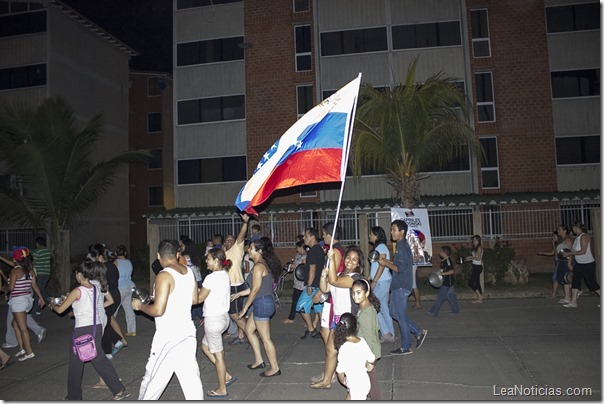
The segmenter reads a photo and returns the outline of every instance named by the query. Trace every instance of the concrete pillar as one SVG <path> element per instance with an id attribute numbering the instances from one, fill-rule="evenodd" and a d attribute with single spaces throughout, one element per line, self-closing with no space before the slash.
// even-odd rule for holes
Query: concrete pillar
<path id="1" fill-rule="evenodd" d="M 70 234 L 69 230 L 58 230 L 58 238 L 56 241 L 56 251 L 60 251 L 59 258 L 59 262 L 57 262 L 58 268 L 60 268 L 60 294 L 66 294 L 70 292 L 71 278 L 70 247 Z"/>
<path id="2" fill-rule="evenodd" d="M 148 224 L 148 232 L 149 254 L 149 263 L 152 264 L 157 258 L 157 248 L 160 241 L 159 238 L 159 227 L 157 223 L 153 223 L 149 221 Z M 151 268 L 151 264 L 149 268 L 150 278 L 149 290 L 152 294 L 155 278 L 155 274 Z"/>
<path id="3" fill-rule="evenodd" d="M 365 213 L 361 213 L 358 215 L 359 227 L 359 236 L 360 248 L 364 255 L 365 259 L 364 266 L 363 277 L 369 278 L 370 270 L 370 266 L 367 260 L 368 255 L 369 251 L 369 241 L 368 237 L 369 233 L 368 222 L 368 215 Z"/>

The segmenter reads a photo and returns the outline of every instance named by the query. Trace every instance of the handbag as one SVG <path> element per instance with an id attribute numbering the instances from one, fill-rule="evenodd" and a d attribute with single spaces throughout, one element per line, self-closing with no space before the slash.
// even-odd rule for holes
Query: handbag
<path id="1" fill-rule="evenodd" d="M 97 354 L 96 346 L 95 342 L 96 328 L 96 286 L 93 285 L 93 334 L 84 334 L 75 338 L 75 328 L 72 334 L 73 344 L 73 349 L 75 354 L 77 355 L 81 362 L 87 362 L 91 361 L 96 358 Z"/>

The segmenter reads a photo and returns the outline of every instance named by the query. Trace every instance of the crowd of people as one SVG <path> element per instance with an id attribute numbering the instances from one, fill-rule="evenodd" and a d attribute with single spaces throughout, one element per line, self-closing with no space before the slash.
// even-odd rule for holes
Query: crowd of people
<path id="1" fill-rule="evenodd" d="M 132 294 L 136 287 L 132 279 L 133 266 L 124 245 L 118 245 L 114 252 L 101 243 L 91 244 L 84 262 L 74 269 L 75 283 L 71 291 L 58 302 L 48 298 L 46 287 L 52 257 L 42 237 L 36 240 L 36 250 L 32 253 L 25 247 L 15 247 L 11 259 L 0 257 L 12 269 L 3 289 L 10 294 L 5 349 L 19 348 L 13 356 L 0 349 L 0 370 L 11 364 L 13 359 L 24 361 L 34 358 L 29 328 L 42 343 L 47 331 L 38 325 L 30 313 L 40 313 L 46 305 L 58 315 L 68 311 L 75 321 L 72 339 L 90 334 L 96 343 L 97 354 L 90 361 L 101 379 L 92 387 L 109 389 L 117 401 L 129 396 L 112 363 L 116 355 L 129 345 L 126 337 L 136 337 L 136 310 L 154 318 L 156 328 L 138 395 L 138 399 L 159 399 L 175 373 L 187 400 L 228 397 L 228 387 L 238 379 L 229 372 L 224 345 L 230 336 L 230 345 L 249 343 L 253 356 L 247 366 L 250 370 L 261 370 L 260 376 L 267 378 L 283 375 L 271 335 L 271 320 L 277 309 L 275 284 L 285 271 L 295 272 L 291 308 L 283 323 L 292 325 L 298 312 L 306 328 L 300 339 L 322 338 L 325 362 L 321 373 L 310 378 L 309 388 L 330 389 L 337 381 L 347 389 L 346 399 L 382 399 L 375 370 L 382 355 L 382 343 L 396 342 L 394 324 L 398 326 L 401 343 L 390 355 L 409 355 L 423 345 L 429 332 L 407 317 L 407 304 L 412 294 L 420 308 L 412 250 L 407 239 L 408 225 L 403 219 L 391 222 L 390 237 L 395 244 L 393 255 L 388 248 L 386 231 L 378 226 L 370 228 L 369 240 L 378 257 L 367 260 L 359 246 L 342 247 L 338 239 L 341 229 L 334 223 L 327 223 L 320 230 L 308 227 L 295 243 L 296 255 L 285 269 L 276 254 L 271 239 L 262 235 L 258 223 L 251 227 L 251 237 L 247 239 L 250 216 L 241 213 L 242 224 L 238 235 L 215 235 L 202 253 L 188 236 L 181 236 L 180 240 L 162 240 L 157 247 L 157 260 L 151 265 L 156 275 L 151 301 Z M 590 241 L 581 223 L 574 223 L 571 230 L 577 237 L 573 240 L 567 227 L 560 224 L 552 240 L 552 251 L 540 255 L 554 255 L 556 264 L 552 295 L 556 296 L 557 284 L 564 287 L 564 306 L 576 308 L 583 279 L 592 292 L 599 293 Z M 428 314 L 436 317 L 445 301 L 449 302 L 452 316 L 460 313 L 454 287 L 456 270 L 450 246 L 442 246 L 439 250 L 442 285 Z M 70 348 L 66 400 L 81 400 L 84 361 Z M 483 251 L 480 236 L 474 235 L 471 255 L 461 260 L 473 262 L 469 285 L 478 297 L 473 303 L 484 302 L 479 280 Z M 199 348 L 216 370 L 217 386 L 204 393 L 196 353 Z M 116 318 L 121 307 L 125 311 L 126 333 Z M 197 341 L 197 327 L 203 327 L 203 339 Z"/>

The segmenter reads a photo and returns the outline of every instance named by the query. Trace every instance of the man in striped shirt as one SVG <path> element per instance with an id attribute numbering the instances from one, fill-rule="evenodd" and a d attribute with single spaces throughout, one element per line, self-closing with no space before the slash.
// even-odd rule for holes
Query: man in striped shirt
<path id="1" fill-rule="evenodd" d="M 38 286 L 46 302 L 47 302 L 49 296 L 46 290 L 46 285 L 50 277 L 52 253 L 46 246 L 46 241 L 44 237 L 37 237 L 35 241 L 36 245 L 36 249 L 31 253 L 34 260 L 34 269 L 36 273 L 37 281 Z M 34 307 L 38 316 L 42 313 L 37 303 L 38 298 L 34 293 Z"/>

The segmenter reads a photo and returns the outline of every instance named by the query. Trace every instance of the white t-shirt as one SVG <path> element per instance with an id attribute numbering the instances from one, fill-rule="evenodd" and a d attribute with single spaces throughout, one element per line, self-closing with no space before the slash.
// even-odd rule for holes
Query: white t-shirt
<path id="1" fill-rule="evenodd" d="M 364 339 L 360 337 L 360 341 L 356 343 L 346 342 L 340 347 L 337 358 L 338 360 L 336 371 L 339 373 L 345 373 L 346 377 L 347 385 L 351 391 L 351 396 L 353 393 L 353 389 L 358 391 L 361 396 L 365 396 L 369 393 L 370 387 L 370 382 L 366 366 L 367 361 L 371 362 L 375 361 L 375 356 Z"/>
<path id="2" fill-rule="evenodd" d="M 230 282 L 228 273 L 224 270 L 215 271 L 206 276 L 202 284 L 203 288 L 210 290 L 209 296 L 205 299 L 203 307 L 204 317 L 225 315 L 223 313 L 228 313 L 230 305 Z"/>

